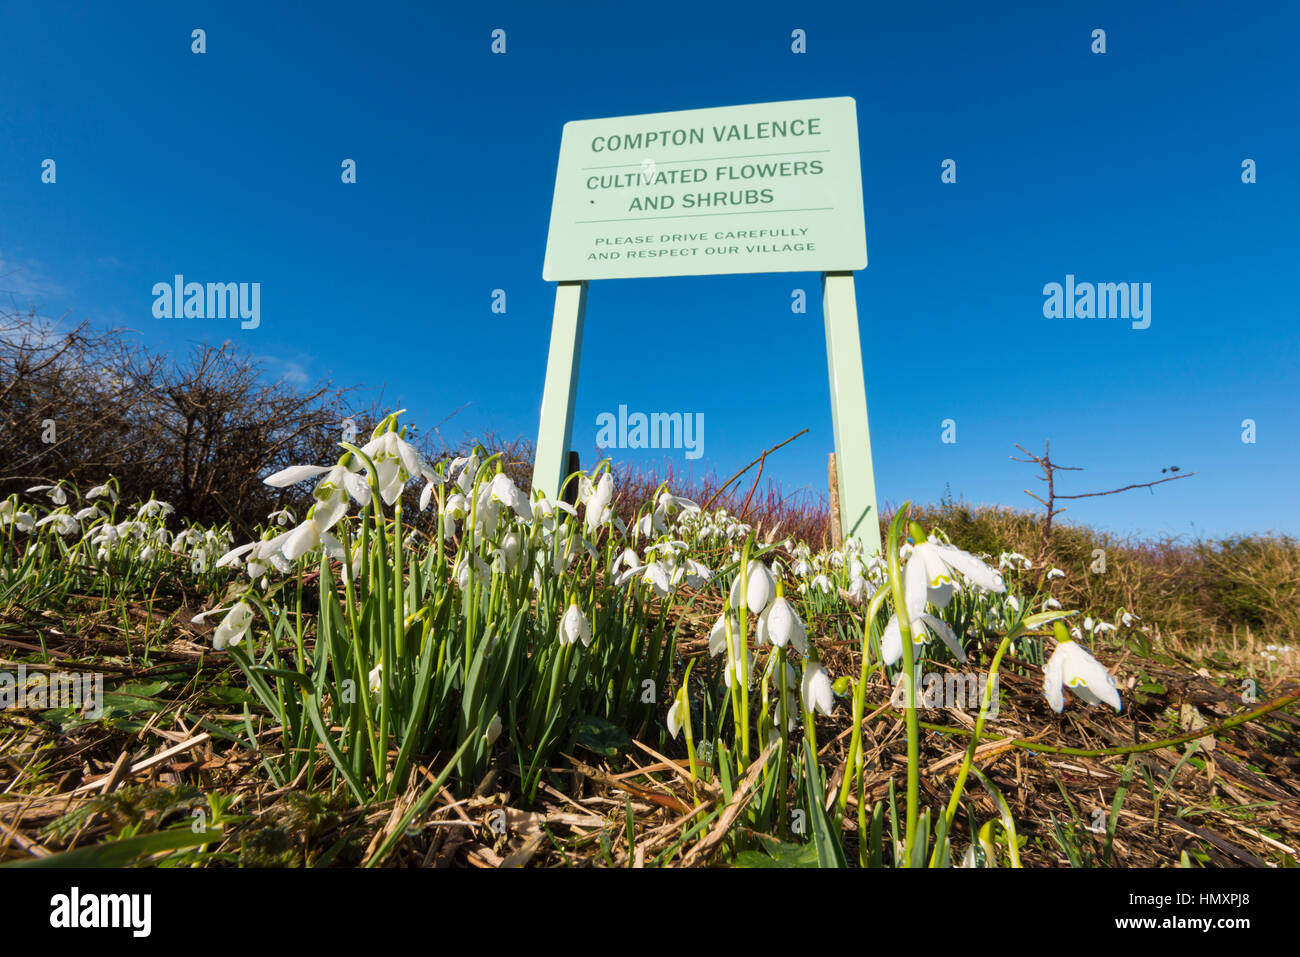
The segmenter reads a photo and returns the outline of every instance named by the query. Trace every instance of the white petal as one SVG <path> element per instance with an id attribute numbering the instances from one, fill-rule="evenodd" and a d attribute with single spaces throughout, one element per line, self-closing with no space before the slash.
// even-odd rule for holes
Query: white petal
<path id="1" fill-rule="evenodd" d="M 950 626 L 941 619 L 929 614 L 923 614 L 920 621 L 940 638 L 960 661 L 964 663 L 967 657 L 960 641 Z"/>
<path id="2" fill-rule="evenodd" d="M 282 488 L 292 486 L 308 479 L 326 473 L 332 469 L 328 466 L 312 466 L 301 465 L 297 466 L 291 466 L 275 473 L 264 480 L 264 484 Z"/>

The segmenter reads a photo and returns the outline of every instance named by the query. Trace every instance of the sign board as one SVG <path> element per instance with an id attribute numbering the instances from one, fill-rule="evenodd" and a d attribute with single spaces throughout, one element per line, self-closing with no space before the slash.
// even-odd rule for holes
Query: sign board
<path id="1" fill-rule="evenodd" d="M 859 538 L 868 554 L 879 553 L 880 542 L 853 274 L 867 265 L 855 100 L 838 97 L 568 122 L 563 131 L 543 277 L 558 283 L 533 476 L 533 490 L 557 499 L 567 478 L 588 280 L 766 272 L 820 272 L 843 536 Z"/>
<path id="2" fill-rule="evenodd" d="M 848 96 L 569 122 L 564 125 L 543 274 L 547 281 L 803 271 L 852 271 L 867 267 L 855 100 Z"/>

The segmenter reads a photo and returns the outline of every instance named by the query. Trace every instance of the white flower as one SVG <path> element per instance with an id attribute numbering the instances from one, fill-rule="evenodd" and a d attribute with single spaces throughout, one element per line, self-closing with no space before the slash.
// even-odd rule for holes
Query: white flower
<path id="1" fill-rule="evenodd" d="M 1060 640 L 1063 629 L 1057 629 L 1058 645 L 1044 668 L 1044 692 L 1048 702 L 1056 712 L 1061 713 L 1064 707 L 1063 687 L 1069 687 L 1072 692 L 1086 702 L 1093 705 L 1106 704 L 1114 708 L 1117 712 L 1121 710 L 1121 702 L 1114 679 L 1103 665 L 1075 641 Z"/>
<path id="2" fill-rule="evenodd" d="M 1062 579 L 1066 577 L 1066 574 L 1061 569 L 1053 567 L 1048 572 L 1046 576 L 1047 580 Z"/>
<path id="3" fill-rule="evenodd" d="M 666 719 L 667 728 L 672 738 L 676 739 L 685 723 L 686 707 L 683 693 L 680 689 L 678 694 L 674 696 L 674 701 L 668 712 Z"/>
<path id="4" fill-rule="evenodd" d="M 562 644 L 571 645 L 580 639 L 585 647 L 590 646 L 592 639 L 592 633 L 587 617 L 574 601 L 568 608 L 560 622 L 559 635 Z"/>
<path id="5" fill-rule="evenodd" d="M 368 674 L 368 686 L 370 691 L 375 694 L 379 694 L 382 689 L 382 662 L 374 667 Z"/>
<path id="6" fill-rule="evenodd" d="M 621 585 L 639 575 L 642 582 L 651 585 L 656 595 L 661 598 L 667 597 L 672 587 L 672 577 L 671 572 L 664 562 L 650 562 L 644 565 L 624 571 L 616 580 L 616 584 Z"/>
<path id="7" fill-rule="evenodd" d="M 292 511 L 287 508 L 280 508 L 268 514 L 267 520 L 276 524 L 282 527 L 286 527 L 295 523 L 296 519 Z"/>
<path id="8" fill-rule="evenodd" d="M 928 601 L 939 608 L 945 607 L 951 598 L 956 582 L 955 576 L 958 572 L 982 590 L 999 593 L 1005 592 L 1005 586 L 998 572 L 970 554 L 949 544 L 926 541 L 914 545 L 907 563 L 906 575 L 909 580 L 913 574 L 924 575 Z M 913 572 L 914 563 L 919 567 Z"/>
<path id="9" fill-rule="evenodd" d="M 48 491 L 50 500 L 55 504 L 61 506 L 67 504 L 67 498 L 66 493 L 60 485 L 40 485 L 27 489 L 28 494 L 43 491 Z"/>
<path id="10" fill-rule="evenodd" d="M 732 635 L 738 630 L 738 624 L 734 616 L 725 611 L 713 625 L 709 637 L 709 651 L 711 656 L 715 656 L 727 650 L 727 620 L 729 616 Z"/>
<path id="11" fill-rule="evenodd" d="M 37 528 L 48 524 L 58 522 L 57 531 L 62 537 L 70 537 L 80 531 L 80 526 L 73 517 L 63 512 L 54 512 L 34 523 Z"/>
<path id="12" fill-rule="evenodd" d="M 588 535 L 594 535 L 598 528 L 609 521 L 612 516 L 612 512 L 609 507 L 612 500 L 614 489 L 611 473 L 606 471 L 602 476 L 589 497 L 585 501 L 584 527 Z"/>
<path id="13" fill-rule="evenodd" d="M 751 560 L 746 570 L 745 583 L 746 592 L 744 597 L 745 603 L 752 614 L 759 614 L 767 607 L 775 593 L 775 584 L 769 569 L 760 560 Z M 729 597 L 730 607 L 739 608 L 740 599 L 741 575 L 737 574 L 732 584 Z"/>
<path id="14" fill-rule="evenodd" d="M 168 503 L 151 498 L 148 502 L 142 504 L 138 510 L 137 515 L 140 518 L 145 518 L 158 517 L 165 518 L 174 512 L 174 507 Z"/>
<path id="15" fill-rule="evenodd" d="M 431 471 L 420 454 L 395 431 L 390 430 L 373 439 L 360 449 L 375 465 L 377 482 L 383 502 L 391 506 L 397 501 L 406 483 L 411 477 Z"/>
<path id="16" fill-rule="evenodd" d="M 487 744 L 490 747 L 500 735 L 502 728 L 502 722 L 499 713 L 493 715 L 484 736 Z"/>
<path id="17" fill-rule="evenodd" d="M 494 477 L 489 487 L 491 500 L 511 508 L 519 518 L 527 522 L 531 522 L 533 516 L 531 503 L 527 497 L 504 472 L 499 472 Z"/>
<path id="18" fill-rule="evenodd" d="M 454 474 L 456 483 L 463 493 L 468 495 L 473 487 L 477 477 L 477 473 L 480 467 L 480 461 L 477 453 L 473 453 L 467 457 L 456 457 L 452 462 L 448 471 L 449 476 Z"/>
<path id="19" fill-rule="evenodd" d="M 818 711 L 828 716 L 834 708 L 834 695 L 828 671 L 817 661 L 810 661 L 805 663 L 800 691 L 804 712 Z"/>
<path id="20" fill-rule="evenodd" d="M 911 629 L 915 662 L 917 654 L 928 641 L 930 633 L 939 637 L 959 661 L 965 662 L 966 654 L 957 636 L 948 624 L 941 619 L 927 613 L 922 613 L 912 620 Z M 890 620 L 882 636 L 881 643 L 882 656 L 886 665 L 893 665 L 902 657 L 903 651 L 901 631 L 895 615 Z"/>
<path id="21" fill-rule="evenodd" d="M 222 650 L 229 646 L 238 645 L 250 629 L 254 616 L 253 609 L 245 602 L 241 600 L 229 608 L 225 616 L 214 632 L 213 643 L 214 650 Z M 192 621 L 197 622 L 210 615 L 218 613 L 224 609 L 217 609 L 194 617 Z"/>
<path id="22" fill-rule="evenodd" d="M 109 497 L 115 504 L 118 500 L 118 494 L 111 486 L 105 484 L 91 487 L 85 498 L 89 500 L 101 497 Z"/>
<path id="23" fill-rule="evenodd" d="M 805 627 L 797 614 L 783 596 L 777 596 L 765 614 L 766 622 L 766 636 L 774 646 L 784 648 L 790 643 L 802 654 L 807 654 L 807 641 Z"/>
<path id="24" fill-rule="evenodd" d="M 299 465 L 288 467 L 272 474 L 263 480 L 264 484 L 280 488 L 286 488 L 325 473 L 331 470 L 331 466 L 314 466 Z"/>
<path id="25" fill-rule="evenodd" d="M 259 551 L 259 555 L 268 559 L 277 552 L 289 563 L 320 546 L 320 536 L 322 529 L 319 523 L 309 517 L 306 521 L 272 539 Z"/>

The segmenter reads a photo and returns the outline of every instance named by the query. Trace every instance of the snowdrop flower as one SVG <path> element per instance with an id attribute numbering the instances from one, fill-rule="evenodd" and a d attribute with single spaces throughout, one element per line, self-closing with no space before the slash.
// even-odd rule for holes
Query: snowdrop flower
<path id="1" fill-rule="evenodd" d="M 783 648 L 790 644 L 803 655 L 807 655 L 807 639 L 805 627 L 796 612 L 782 595 L 778 594 L 771 606 L 764 614 L 766 621 L 766 635 L 775 647 Z"/>
<path id="2" fill-rule="evenodd" d="M 417 450 L 403 439 L 396 430 L 390 430 L 374 438 L 360 449 L 375 463 L 376 479 L 383 501 L 388 505 L 393 505 L 400 496 L 407 481 L 414 476 L 424 474 L 434 475 Z M 395 421 L 396 412 L 389 418 Z"/>
<path id="3" fill-rule="evenodd" d="M 673 569 L 672 574 L 672 582 L 674 586 L 684 583 L 693 588 L 703 588 L 712 577 L 712 571 L 706 566 L 692 559 L 687 558 L 679 563 L 676 555 L 666 559 L 666 564 Z"/>
<path id="4" fill-rule="evenodd" d="M 723 672 L 725 685 L 729 690 L 733 684 L 733 673 L 736 681 L 740 681 L 743 677 L 748 676 L 748 684 L 752 687 L 755 676 L 754 671 L 754 655 L 743 642 L 743 638 L 733 634 L 733 642 L 743 646 L 743 660 L 740 654 L 741 648 L 735 648 L 736 653 Z"/>
<path id="5" fill-rule="evenodd" d="M 486 743 L 489 747 L 496 741 L 502 730 L 502 723 L 499 712 L 492 717 L 484 736 Z"/>
<path id="6" fill-rule="evenodd" d="M 636 551 L 630 548 L 626 548 L 616 557 L 611 567 L 611 572 L 616 576 L 621 576 L 622 566 L 626 565 L 628 569 L 636 569 L 642 566 L 641 560 Z"/>
<path id="7" fill-rule="evenodd" d="M 494 477 L 489 487 L 489 492 L 491 500 L 511 508 L 519 518 L 526 522 L 531 522 L 533 517 L 532 506 L 528 498 L 504 472 L 498 472 Z"/>
<path id="8" fill-rule="evenodd" d="M 508 569 L 512 569 L 516 567 L 522 546 L 520 536 L 514 532 L 509 532 L 502 538 L 500 548 L 496 550 Z"/>
<path id="9" fill-rule="evenodd" d="M 715 656 L 727 650 L 727 635 L 728 617 L 730 617 L 730 629 L 732 634 L 738 631 L 739 626 L 734 615 L 724 611 L 713 625 L 709 637 L 709 648 L 710 656 Z"/>
<path id="10" fill-rule="evenodd" d="M 56 530 L 58 534 L 65 538 L 74 535 L 81 529 L 75 518 L 65 513 L 57 512 L 50 514 L 35 523 L 35 527 L 40 527 L 52 523 L 58 522 Z"/>
<path id="11" fill-rule="evenodd" d="M 534 515 L 539 519 L 542 529 L 546 532 L 554 532 L 558 523 L 564 519 L 557 514 L 557 510 L 562 510 L 572 516 L 576 516 L 576 509 L 562 500 L 552 500 L 545 497 L 539 497 L 533 504 Z"/>
<path id="12" fill-rule="evenodd" d="M 560 622 L 559 635 L 561 643 L 565 645 L 572 645 L 580 639 L 584 647 L 589 647 L 593 639 L 590 625 L 586 616 L 578 606 L 575 598 L 570 604 Z"/>
<path id="13" fill-rule="evenodd" d="M 454 570 L 459 588 L 463 591 L 470 587 L 472 575 L 481 578 L 489 578 L 491 573 L 489 568 L 482 558 L 476 554 L 470 555 L 463 555 Z"/>
<path id="14" fill-rule="evenodd" d="M 452 461 L 448 473 L 456 475 L 455 481 L 457 485 L 465 495 L 469 494 L 476 480 L 478 471 L 480 467 L 480 460 L 476 452 L 467 457 L 457 457 Z"/>
<path id="15" fill-rule="evenodd" d="M 1061 610 L 1063 605 L 1055 598 L 1050 597 L 1043 601 L 1043 608 L 1047 610 Z"/>
<path id="16" fill-rule="evenodd" d="M 382 689 L 382 662 L 374 667 L 368 674 L 368 688 L 372 693 L 377 695 L 381 693 Z"/>
<path id="17" fill-rule="evenodd" d="M 1061 569 L 1053 567 L 1048 572 L 1046 576 L 1047 580 L 1062 579 L 1066 577 L 1066 574 Z"/>
<path id="18" fill-rule="evenodd" d="M 106 517 L 98 506 L 87 506 L 74 513 L 73 517 L 79 521 L 84 521 L 93 518 Z M 0 514 L 3 514 L 3 504 L 0 504 Z"/>
<path id="19" fill-rule="evenodd" d="M 294 523 L 296 519 L 292 511 L 287 508 L 282 508 L 268 514 L 267 519 L 282 527 L 285 527 Z"/>
<path id="20" fill-rule="evenodd" d="M 103 484 L 92 487 L 88 492 L 86 496 L 87 500 L 103 497 L 110 498 L 115 504 L 118 500 L 118 495 L 115 489 L 111 486 L 107 484 Z"/>
<path id="21" fill-rule="evenodd" d="M 643 582 L 651 585 L 653 590 L 658 597 L 663 598 L 667 597 L 672 586 L 671 575 L 663 562 L 650 562 L 638 569 L 633 570 L 632 574 L 639 572 Z"/>
<path id="22" fill-rule="evenodd" d="M 666 725 L 671 737 L 677 739 L 685 723 L 686 713 L 686 706 L 683 687 L 674 697 L 673 704 L 670 708 L 666 717 Z"/>
<path id="23" fill-rule="evenodd" d="M 1073 693 L 1087 703 L 1093 705 L 1107 704 L 1119 712 L 1122 706 L 1114 679 L 1103 665 L 1078 643 L 1072 640 L 1061 621 L 1055 621 L 1052 626 L 1058 645 L 1044 668 L 1044 693 L 1049 704 L 1058 714 L 1064 710 L 1064 687 L 1068 687 Z"/>
<path id="24" fill-rule="evenodd" d="M 295 528 L 278 536 L 267 545 L 267 558 L 277 552 L 289 562 L 295 561 L 302 556 L 321 548 L 326 538 L 330 539 L 332 544 L 341 549 L 336 540 L 314 517 L 310 517 Z"/>
<path id="25" fill-rule="evenodd" d="M 174 507 L 168 503 L 151 498 L 149 501 L 141 505 L 137 512 L 137 518 L 147 518 L 160 517 L 164 519 L 174 512 Z"/>
<path id="26" fill-rule="evenodd" d="M 442 483 L 440 476 L 437 482 L 431 481 L 427 481 L 421 493 L 418 506 L 420 511 L 426 510 L 432 502 L 432 498 L 435 491 Z"/>
<path id="27" fill-rule="evenodd" d="M 750 560 L 745 577 L 746 592 L 743 600 L 751 613 L 760 614 L 771 601 L 775 593 L 775 584 L 770 572 L 760 560 Z M 731 586 L 729 598 L 730 607 L 738 608 L 741 600 L 740 589 L 742 576 L 737 574 Z"/>
<path id="28" fill-rule="evenodd" d="M 1005 593 L 1005 586 L 999 573 L 974 556 L 949 544 L 927 540 L 913 543 L 911 556 L 907 560 L 906 572 L 909 581 L 913 574 L 923 575 L 927 592 L 926 599 L 939 608 L 946 607 L 956 586 L 956 576 L 959 572 L 978 587 L 988 592 Z M 917 565 L 917 571 L 913 572 L 913 563 Z"/>
<path id="29" fill-rule="evenodd" d="M 588 535 L 594 535 L 600 526 L 607 523 L 612 517 L 612 511 L 609 506 L 612 500 L 614 489 L 611 473 L 606 471 L 594 488 L 592 492 L 585 500 L 584 528 Z"/>
<path id="30" fill-rule="evenodd" d="M 28 494 L 44 491 L 48 492 L 50 500 L 56 505 L 61 506 L 67 504 L 67 498 L 66 493 L 61 485 L 40 485 L 27 489 Z"/>
<path id="31" fill-rule="evenodd" d="M 800 689 L 803 708 L 806 713 L 818 711 L 825 715 L 831 714 L 834 706 L 834 695 L 829 674 L 818 660 L 810 660 L 805 663 Z"/>
<path id="32" fill-rule="evenodd" d="M 215 650 L 223 650 L 229 646 L 238 645 L 250 629 L 254 616 L 253 609 L 245 601 L 241 600 L 228 609 L 216 609 L 196 615 L 191 619 L 192 623 L 199 623 L 208 617 L 226 611 L 225 616 L 216 628 L 213 638 L 213 646 Z"/>
<path id="33" fill-rule="evenodd" d="M 941 619 L 927 613 L 922 613 L 912 621 L 910 630 L 913 644 L 915 662 L 919 662 L 919 653 L 932 635 L 939 637 L 959 661 L 965 662 L 967 656 L 957 636 L 948 624 Z M 881 638 L 881 652 L 886 665 L 892 665 L 899 661 L 903 654 L 902 638 L 897 616 L 892 616 Z"/>
<path id="34" fill-rule="evenodd" d="M 818 590 L 824 593 L 829 593 L 833 591 L 833 586 L 829 578 L 824 574 L 818 574 L 809 585 L 809 589 Z"/>

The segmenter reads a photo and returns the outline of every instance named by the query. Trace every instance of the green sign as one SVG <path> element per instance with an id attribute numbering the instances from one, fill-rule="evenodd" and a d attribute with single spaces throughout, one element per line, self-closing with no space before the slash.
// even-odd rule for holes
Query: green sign
<path id="1" fill-rule="evenodd" d="M 853 274 L 867 265 L 855 100 L 839 97 L 569 122 L 564 126 L 543 275 L 557 286 L 532 485 L 534 490 L 556 499 L 567 482 L 588 280 L 734 273 L 821 272 L 841 524 L 845 537 L 859 538 L 869 555 L 879 553 L 879 532 Z"/>
<path id="2" fill-rule="evenodd" d="M 800 271 L 849 272 L 867 266 L 855 101 L 848 96 L 569 122 L 564 126 L 543 273 L 547 281 Z"/>

